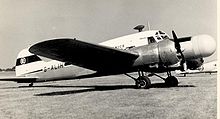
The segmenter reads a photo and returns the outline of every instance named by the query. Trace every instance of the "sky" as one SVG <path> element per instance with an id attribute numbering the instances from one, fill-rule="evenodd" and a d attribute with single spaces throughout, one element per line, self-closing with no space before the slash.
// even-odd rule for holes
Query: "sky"
<path id="1" fill-rule="evenodd" d="M 6 68 L 13 67 L 15 64 L 16 58 L 19 51 L 32 45 L 38 42 L 54 38 L 61 37 L 76 38 L 80 40 L 92 43 L 97 43 L 101 42 L 125 35 L 136 33 L 133 29 L 137 25 L 142 24 L 147 26 L 148 20 L 152 29 L 165 31 L 171 37 L 171 30 L 175 30 L 178 36 L 178 37 L 191 36 L 201 34 L 206 34 L 210 35 L 215 39 L 217 39 L 217 0 L 18 0 L 0 0 L 0 68 Z M 207 59 L 208 60 L 216 59 L 216 52 L 214 55 Z"/>

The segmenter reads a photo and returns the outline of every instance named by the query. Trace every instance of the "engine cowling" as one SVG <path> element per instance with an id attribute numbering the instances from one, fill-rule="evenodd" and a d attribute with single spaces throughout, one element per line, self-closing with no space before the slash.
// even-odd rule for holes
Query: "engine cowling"
<path id="1" fill-rule="evenodd" d="M 176 51 L 174 46 L 174 42 L 169 40 L 165 40 L 158 43 L 154 43 L 149 45 L 142 46 L 135 49 L 133 50 L 136 52 L 141 56 L 137 58 L 134 64 L 134 66 L 152 65 L 156 64 L 161 65 L 170 65 L 175 64 L 180 61 L 179 60 L 177 56 Z"/>

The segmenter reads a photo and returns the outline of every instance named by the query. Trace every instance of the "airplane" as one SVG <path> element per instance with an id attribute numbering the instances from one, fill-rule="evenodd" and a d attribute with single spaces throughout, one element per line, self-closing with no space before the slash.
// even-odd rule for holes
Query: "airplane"
<path id="1" fill-rule="evenodd" d="M 135 81 L 135 87 L 138 89 L 147 89 L 151 87 L 151 81 L 149 78 L 150 75 L 146 75 L 146 72 L 159 77 L 164 80 L 166 85 L 169 87 L 173 87 L 178 86 L 178 79 L 170 73 L 173 71 L 178 70 L 184 71 L 186 66 L 186 61 L 193 61 L 197 62 L 197 60 L 209 56 L 215 52 L 216 48 L 216 41 L 210 36 L 205 34 L 188 37 L 184 37 L 178 38 L 174 30 L 172 33 L 173 38 L 171 38 L 164 32 L 160 30 L 154 30 L 142 31 L 144 25 L 139 25 L 133 29 L 140 31 L 137 33 L 131 34 L 113 39 L 97 44 L 90 43 L 73 38 L 56 38 L 40 42 L 33 45 L 20 51 L 17 57 L 16 64 L 16 77 L 1 78 L 0 81 L 14 81 L 18 83 L 29 83 L 29 86 L 33 86 L 33 83 L 40 82 L 63 80 L 70 80 L 113 75 L 124 74 Z M 167 71 L 167 78 L 160 77 L 157 73 L 162 73 Z M 138 72 L 138 78 L 128 75 L 133 72 Z M 39 57 L 45 57 L 51 59 L 51 61 L 44 61 Z"/>
<path id="2" fill-rule="evenodd" d="M 214 61 L 208 62 L 203 64 L 197 68 L 195 69 L 188 69 L 185 71 L 176 71 L 177 74 L 183 74 L 184 76 L 184 77 L 188 74 L 192 74 L 203 73 L 207 73 L 212 74 L 213 73 L 217 73 L 217 61 L 216 60 Z"/>

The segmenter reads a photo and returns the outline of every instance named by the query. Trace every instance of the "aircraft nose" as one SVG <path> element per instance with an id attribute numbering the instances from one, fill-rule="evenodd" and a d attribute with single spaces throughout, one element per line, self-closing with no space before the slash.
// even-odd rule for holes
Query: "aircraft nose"
<path id="1" fill-rule="evenodd" d="M 207 57 L 211 55 L 215 52 L 216 48 L 216 42 L 211 36 L 207 35 L 199 35 L 191 37 L 191 40 L 186 42 L 182 42 L 181 44 L 181 48 L 183 48 L 183 53 L 186 59 L 194 58 L 198 58 Z"/>
<path id="2" fill-rule="evenodd" d="M 193 49 L 196 55 L 198 55 L 202 57 L 207 57 L 211 55 L 215 52 L 216 48 L 216 43 L 215 41 L 211 36 L 207 35 L 197 35 L 199 36 L 195 36 L 191 38 L 191 40 L 193 45 Z"/>

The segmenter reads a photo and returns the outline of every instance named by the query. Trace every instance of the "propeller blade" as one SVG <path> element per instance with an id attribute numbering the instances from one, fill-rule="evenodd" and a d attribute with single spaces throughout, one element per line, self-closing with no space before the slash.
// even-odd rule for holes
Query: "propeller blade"
<path id="1" fill-rule="evenodd" d="M 172 35 L 174 39 L 174 41 L 177 40 L 177 37 L 174 31 L 172 29 Z"/>
<path id="2" fill-rule="evenodd" d="M 181 37 L 183 38 L 178 38 L 179 43 L 180 42 L 184 42 L 192 40 L 191 39 L 191 37 Z"/>
<path id="3" fill-rule="evenodd" d="M 174 40 L 174 44 L 177 51 L 177 53 L 181 53 L 181 47 L 176 34 L 172 29 L 172 35 Z"/>
<path id="4" fill-rule="evenodd" d="M 184 68 L 185 58 L 181 50 L 181 48 L 180 44 L 181 40 L 177 38 L 177 37 L 176 33 L 172 30 L 172 35 L 174 40 L 174 44 L 178 54 L 179 52 L 181 56 L 180 66 L 181 64 L 181 71 L 184 71 Z M 187 40 L 188 40 L 188 39 L 187 38 Z M 180 41 L 179 42 L 179 40 L 180 40 Z"/>

